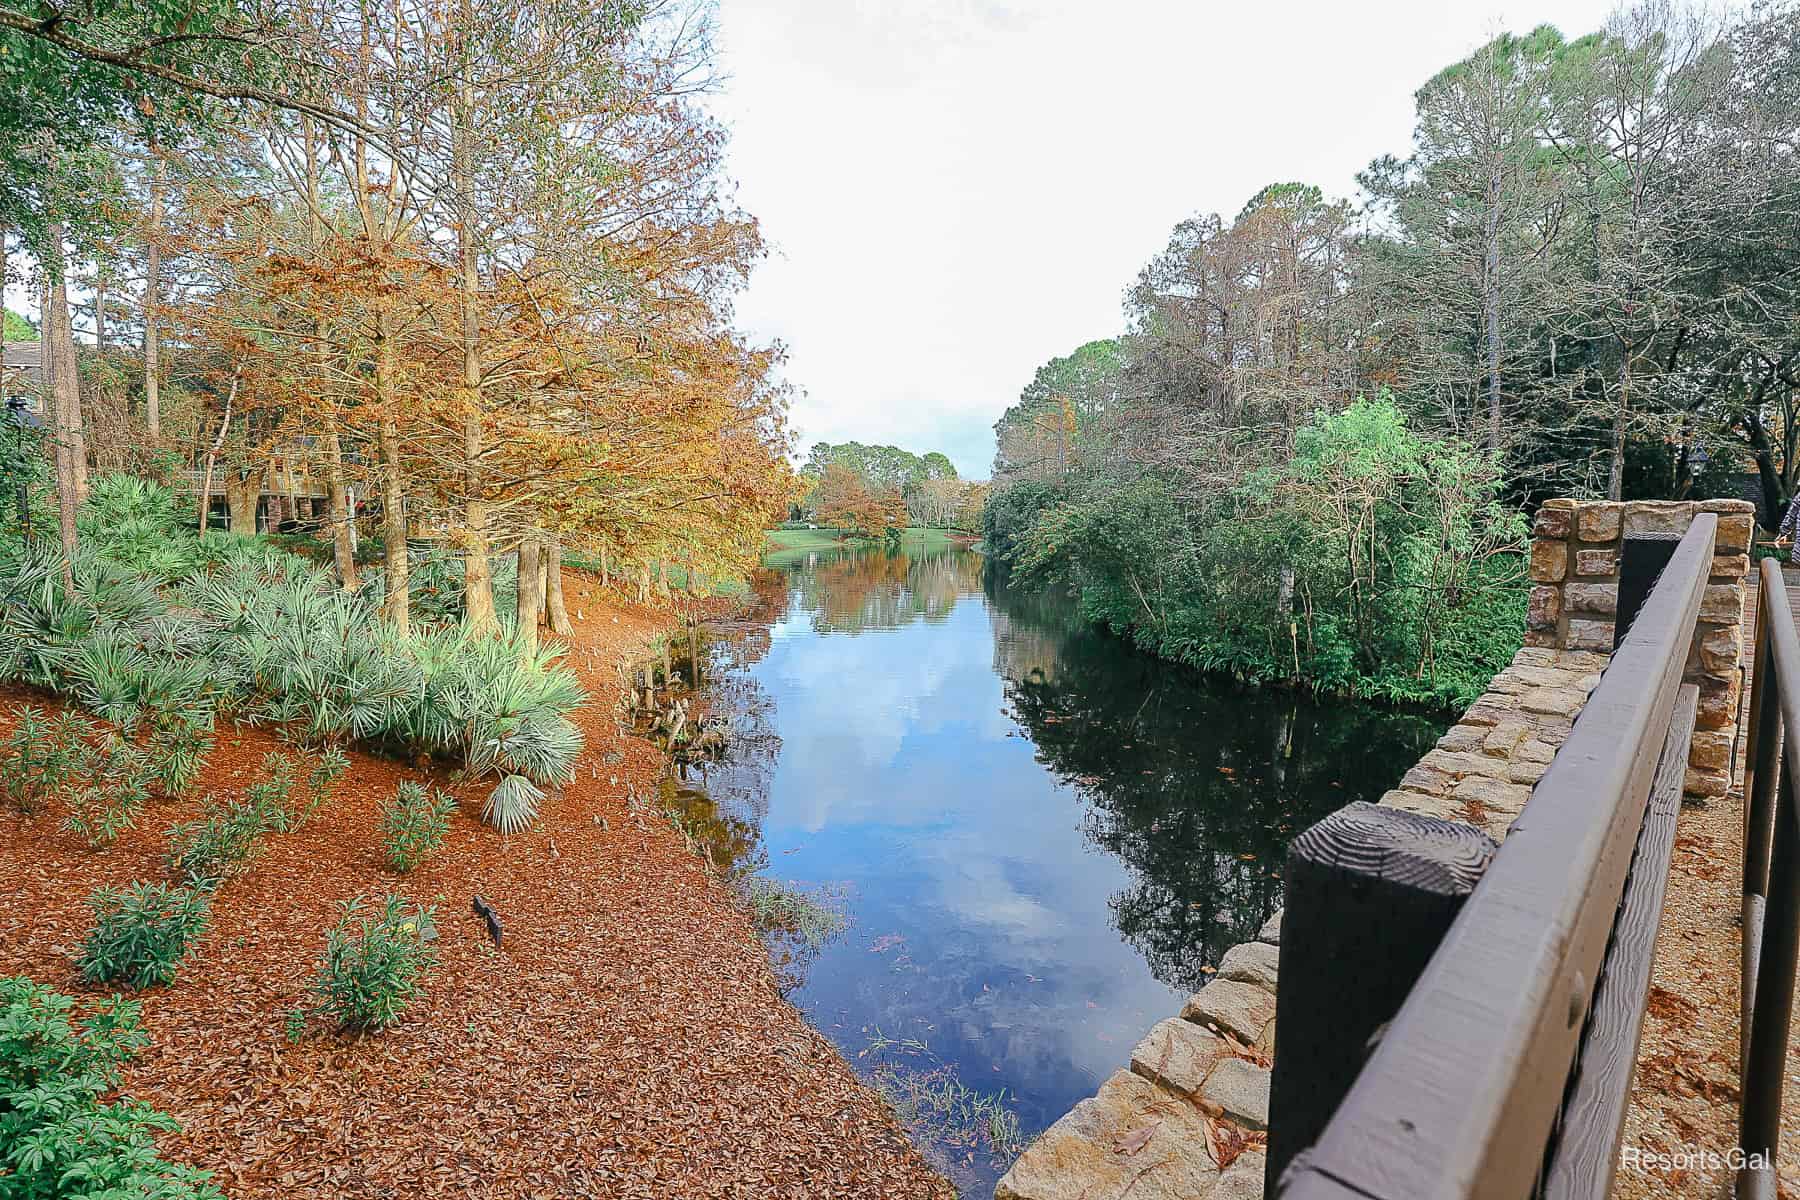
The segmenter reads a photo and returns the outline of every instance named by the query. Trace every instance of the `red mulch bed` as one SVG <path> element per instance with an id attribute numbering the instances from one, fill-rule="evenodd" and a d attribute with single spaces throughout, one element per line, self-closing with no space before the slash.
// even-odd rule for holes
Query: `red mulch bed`
<path id="1" fill-rule="evenodd" d="M 626 791 L 653 798 L 662 760 L 654 746 L 619 733 L 612 716 L 617 660 L 638 654 L 665 618 L 602 596 L 591 581 L 570 575 L 570 610 L 580 614 L 569 657 L 594 697 L 577 716 L 588 742 L 578 779 L 529 832 L 506 839 L 478 822 L 481 787 L 464 788 L 447 845 L 408 877 L 384 867 L 377 834 L 377 805 L 403 778 L 423 776 L 400 763 L 359 753 L 327 804 L 301 831 L 267 837 L 261 857 L 215 896 L 212 929 L 171 986 L 141 996 L 151 1045 L 129 1068 L 126 1089 L 178 1118 L 184 1130 L 162 1140 L 166 1156 L 212 1169 L 230 1197 L 904 1197 L 953 1195 L 831 1045 L 779 996 L 763 945 L 730 897 L 662 818 L 630 809 Z M 98 885 L 161 878 L 165 830 L 199 804 L 155 802 L 132 831 L 101 853 L 59 829 L 57 805 L 30 817 L 0 812 L 0 875 L 9 913 L 0 931 L 0 969 L 76 993 L 83 989 L 69 959 L 91 921 L 83 899 Z M 317 1031 L 296 1046 L 284 1040 L 284 1017 L 302 996 L 342 899 L 393 892 L 438 906 L 440 963 L 423 999 L 391 1030 L 361 1037 Z M 224 728 L 195 795 L 243 787 L 278 740 L 268 729 Z M 469 905 L 475 892 L 489 898 L 505 921 L 505 951 L 494 950 Z M 47 701 L 17 690 L 0 696 L 0 728 L 18 703 Z"/>

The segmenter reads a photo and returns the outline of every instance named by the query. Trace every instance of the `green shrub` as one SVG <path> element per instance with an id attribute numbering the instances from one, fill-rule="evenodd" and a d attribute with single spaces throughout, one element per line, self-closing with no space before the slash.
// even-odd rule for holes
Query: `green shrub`
<path id="1" fill-rule="evenodd" d="M 301 1031 L 307 1016 L 323 1016 L 344 1030 L 378 1030 L 392 1025 L 421 990 L 421 977 L 436 964 L 433 910 L 409 905 L 402 896 L 387 896 L 378 911 L 370 915 L 362 897 L 344 903 L 340 920 L 328 933 L 325 955 L 310 991 L 318 1000 L 310 1009 L 298 1009 L 288 1025 L 291 1037 Z"/>
<path id="2" fill-rule="evenodd" d="M 148 883 L 138 883 L 122 890 L 101 887 L 88 900 L 97 920 L 84 944 L 78 964 L 82 975 L 90 983 L 122 981 L 136 989 L 171 983 L 187 947 L 205 933 L 210 909 L 206 891 Z"/>
<path id="3" fill-rule="evenodd" d="M 316 755 L 306 781 L 308 798 L 300 814 L 301 823 L 310 818 L 322 805 L 336 782 L 348 768 L 349 760 L 343 750 L 337 747 L 327 747 Z"/>
<path id="4" fill-rule="evenodd" d="M 179 798 L 193 786 L 213 745 L 213 734 L 207 729 L 182 721 L 151 733 L 144 747 L 146 777 L 150 790 L 166 798 Z"/>
<path id="5" fill-rule="evenodd" d="M 297 827 L 301 815 L 291 806 L 291 796 L 296 780 L 296 767 L 293 759 L 283 753 L 273 751 L 265 756 L 261 764 L 262 777 L 247 787 L 245 803 L 258 815 L 264 829 L 284 833 Z"/>
<path id="6" fill-rule="evenodd" d="M 262 837 L 268 831 L 267 812 L 247 800 L 219 803 L 209 795 L 203 803 L 203 813 L 199 819 L 179 824 L 170 829 L 168 865 L 175 878 L 196 887 L 213 889 L 254 857 Z"/>
<path id="7" fill-rule="evenodd" d="M 336 745 L 351 739 L 456 759 L 472 774 L 497 780 L 487 812 L 507 830 L 529 824 L 542 791 L 568 782 L 583 739 L 566 714 L 585 699 L 578 682 L 549 647 L 531 647 L 514 630 L 490 637 L 450 625 L 399 638 L 378 619 L 379 583 L 346 594 L 319 568 L 260 539 L 188 533 L 167 490 L 123 477 L 105 477 L 82 516 L 91 532 L 73 563 L 75 586 L 65 590 L 55 547 L 0 543 L 0 681 L 17 680 L 60 691 L 129 732 L 141 726 L 179 746 L 181 753 L 159 758 L 155 786 L 174 794 L 191 784 L 205 751 L 198 734 L 222 712 L 291 726 L 308 743 Z M 438 571 L 447 597 L 453 570 Z M 323 798 L 315 789 L 301 816 Z"/>
<path id="8" fill-rule="evenodd" d="M 381 834 L 387 862 L 396 870 L 404 873 L 412 870 L 430 853 L 442 845 L 448 832 L 450 815 L 455 811 L 455 800 L 446 794 L 428 789 L 415 781 L 403 781 L 398 786 L 395 796 L 381 806 Z"/>
<path id="9" fill-rule="evenodd" d="M 77 777 L 87 761 L 88 749 L 85 739 L 93 730 L 89 724 L 71 713 L 49 718 L 43 710 L 28 706 L 17 710 L 17 722 L 0 750 L 0 792 L 22 812 L 34 812 L 44 799 L 60 790 L 68 781 Z"/>
<path id="10" fill-rule="evenodd" d="M 0 978 L 0 1195 L 10 1200 L 58 1200 L 65 1197 L 124 1198 L 147 1200 L 224 1200 L 208 1173 L 159 1159 L 154 1137 L 180 1128 L 172 1118 L 130 1097 L 102 1101 L 119 1086 L 122 1064 L 149 1042 L 138 1026 L 139 1005 L 116 997 L 93 1006 L 79 1025 L 73 1015 L 76 1001 L 21 977 Z"/>
<path id="11" fill-rule="evenodd" d="M 132 826 L 147 800 L 147 766 L 143 752 L 116 734 L 109 734 L 99 747 L 87 746 L 76 778 L 68 789 L 70 811 L 63 823 L 64 828 L 81 836 L 93 847 L 109 846 L 120 833 Z"/>

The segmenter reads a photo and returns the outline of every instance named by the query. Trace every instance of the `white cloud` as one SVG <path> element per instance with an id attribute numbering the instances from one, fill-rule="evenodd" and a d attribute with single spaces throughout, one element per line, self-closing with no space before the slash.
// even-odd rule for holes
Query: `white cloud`
<path id="1" fill-rule="evenodd" d="M 1465 5 L 1417 0 L 1375 6 L 1334 3 L 1223 5 L 1164 0 L 993 2 L 967 0 L 720 0 L 720 43 L 728 82 L 713 107 L 734 131 L 730 160 L 744 206 L 759 217 L 778 252 L 759 269 L 738 311 L 750 331 L 789 343 L 788 378 L 805 391 L 792 413 L 803 442 L 852 439 L 947 451 L 966 475 L 988 474 L 992 423 L 1045 359 L 1121 329 L 1121 292 L 1179 219 L 1195 211 L 1234 213 L 1266 182 L 1298 179 L 1349 195 L 1357 172 L 1377 155 L 1408 150 L 1414 89 L 1502 27 L 1519 31 L 1550 21 L 1572 37 L 1599 27 L 1612 0 Z"/>

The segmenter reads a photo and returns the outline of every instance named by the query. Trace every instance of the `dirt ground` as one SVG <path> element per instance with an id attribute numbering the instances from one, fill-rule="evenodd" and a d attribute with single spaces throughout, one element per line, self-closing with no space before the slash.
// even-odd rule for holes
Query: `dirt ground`
<path id="1" fill-rule="evenodd" d="M 1685 805 L 1680 815 L 1632 1097 L 1621 1142 L 1622 1157 L 1615 1194 L 1623 1200 L 1713 1200 L 1728 1195 L 1734 1171 L 1716 1157 L 1737 1144 L 1741 933 L 1740 920 L 1743 849 L 1743 799 L 1739 792 L 1704 806 Z M 1789 1045 L 1782 1142 L 1777 1155 L 1780 1196 L 1800 1197 L 1800 1025 L 1798 1021 Z M 1746 648 L 1753 646 L 1757 593 L 1752 587 L 1744 623 Z M 1743 747 L 1740 740 L 1738 770 L 1741 781 Z"/>
<path id="2" fill-rule="evenodd" d="M 880 1099 L 778 993 L 764 947 L 731 897 L 654 808 L 635 809 L 627 795 L 654 798 L 663 761 L 654 745 L 621 733 L 613 718 L 617 661 L 637 655 L 669 616 L 601 595 L 593 581 L 571 573 L 569 607 L 578 622 L 568 656 L 593 698 L 576 716 L 588 741 L 577 779 L 528 832 L 506 839 L 478 822 L 482 787 L 463 787 L 447 844 L 411 875 L 396 875 L 381 862 L 376 808 L 401 779 L 426 777 L 402 763 L 358 753 L 330 801 L 301 831 L 270 837 L 249 872 L 223 885 L 212 904 L 212 928 L 171 985 L 142 994 L 149 1048 L 130 1066 L 125 1089 L 177 1117 L 184 1130 L 163 1140 L 165 1155 L 211 1169 L 230 1197 L 920 1197 L 952 1195 L 911 1146 Z M 84 900 L 96 886 L 162 878 L 166 828 L 198 810 L 194 799 L 157 803 L 111 848 L 96 853 L 59 827 L 61 812 L 0 813 L 0 888 L 10 911 L 0 930 L 0 971 L 83 992 L 70 958 L 92 920 Z M 437 906 L 439 964 L 422 999 L 393 1029 L 365 1037 L 316 1032 L 296 1046 L 284 1039 L 284 1018 L 302 997 L 343 899 L 391 893 Z M 225 726 L 194 796 L 248 785 L 265 753 L 282 745 L 270 729 Z M 505 921 L 505 950 L 495 950 L 469 905 L 479 892 Z M 20 703 L 45 704 L 43 695 L 0 693 L 0 728 Z"/>

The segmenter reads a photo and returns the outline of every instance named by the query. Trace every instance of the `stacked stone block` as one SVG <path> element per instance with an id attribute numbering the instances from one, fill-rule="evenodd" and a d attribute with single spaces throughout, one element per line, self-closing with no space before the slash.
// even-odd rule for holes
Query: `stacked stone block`
<path id="1" fill-rule="evenodd" d="M 1755 508 L 1749 501 L 1721 500 L 1694 502 L 1616 502 L 1551 499 L 1541 507 L 1534 523 L 1526 646 L 1562 651 L 1610 652 L 1613 641 L 1623 540 L 1634 534 L 1684 534 L 1697 514 L 1711 511 L 1718 519 L 1712 569 L 1684 679 L 1699 686 L 1700 700 L 1685 789 L 1691 797 L 1721 797 L 1729 792 L 1740 699 L 1744 601 Z"/>
<path id="2" fill-rule="evenodd" d="M 1267 1156 L 1260 1137 L 1267 1129 L 1281 914 L 1277 913 L 1252 941 L 1232 948 L 1221 961 L 1218 976 L 1190 998 L 1180 1014 L 1155 1025 L 1132 1052 L 1129 1068 L 1116 1071 L 1099 1089 L 1037 1138 L 998 1183 L 997 1200 L 1262 1200 Z M 1237 1138 L 1221 1138 L 1209 1121 L 1236 1127 Z M 1242 1148 L 1221 1162 L 1228 1143 L 1236 1141 Z"/>

